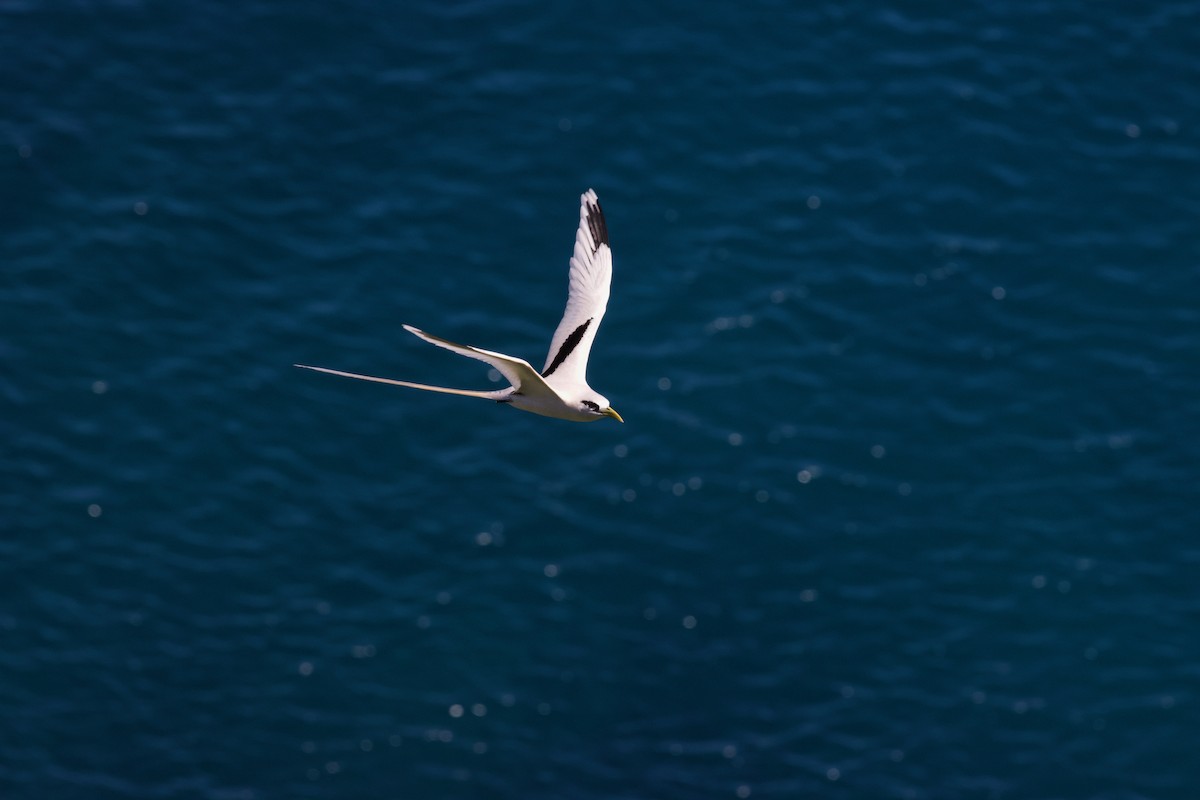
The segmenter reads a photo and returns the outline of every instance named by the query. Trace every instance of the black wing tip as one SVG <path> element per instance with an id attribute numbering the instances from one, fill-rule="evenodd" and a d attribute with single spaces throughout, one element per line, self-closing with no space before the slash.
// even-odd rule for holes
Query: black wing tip
<path id="1" fill-rule="evenodd" d="M 593 256 L 598 250 L 600 245 L 607 245 L 611 247 L 605 219 L 599 200 L 594 191 L 590 190 L 584 197 L 584 204 L 587 213 L 586 219 L 593 243 Z"/>

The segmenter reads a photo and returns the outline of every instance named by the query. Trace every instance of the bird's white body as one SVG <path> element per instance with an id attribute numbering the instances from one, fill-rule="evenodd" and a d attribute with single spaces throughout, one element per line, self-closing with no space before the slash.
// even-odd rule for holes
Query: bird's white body
<path id="1" fill-rule="evenodd" d="M 590 190 L 581 196 L 580 221 L 570 265 L 568 300 L 564 315 L 554 334 L 544 368 L 540 374 L 525 360 L 495 352 L 451 342 L 408 325 L 403 326 L 407 331 L 432 344 L 490 364 L 510 382 L 510 388 L 494 391 L 451 389 L 298 364 L 295 366 L 342 376 L 430 391 L 490 399 L 534 414 L 574 421 L 594 421 L 607 416 L 622 421 L 605 398 L 591 389 L 585 380 L 588 357 L 608 301 L 612 270 L 612 257 L 605 220 L 595 192 Z"/>

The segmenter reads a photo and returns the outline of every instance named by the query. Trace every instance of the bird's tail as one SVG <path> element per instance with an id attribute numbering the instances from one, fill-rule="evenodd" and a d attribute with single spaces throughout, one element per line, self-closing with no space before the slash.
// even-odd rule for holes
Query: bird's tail
<path id="1" fill-rule="evenodd" d="M 466 390 L 434 386 L 341 371 L 320 367 L 298 364 L 294 364 L 297 367 L 350 378 L 399 386 L 434 392 L 489 399 L 496 399 L 507 392 L 507 390 L 489 391 Z"/>

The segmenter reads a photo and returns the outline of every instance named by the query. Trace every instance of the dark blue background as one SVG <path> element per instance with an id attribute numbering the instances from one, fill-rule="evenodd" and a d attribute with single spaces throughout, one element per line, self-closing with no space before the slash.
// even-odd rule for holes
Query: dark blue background
<path id="1" fill-rule="evenodd" d="M 0 2 L 0 797 L 23 798 L 1181 798 L 1195 797 L 1200 659 L 1196 485 L 1200 403 L 1200 4 L 958 3 L 695 4 L 26 2 Z M 562 308 L 579 195 L 591 185 L 603 198 L 616 259 L 612 301 L 591 359 L 590 379 L 628 421 L 575 426 L 484 403 L 302 373 L 296 361 L 432 383 L 489 388 L 487 369 L 406 336 L 401 323 L 540 363 Z"/>

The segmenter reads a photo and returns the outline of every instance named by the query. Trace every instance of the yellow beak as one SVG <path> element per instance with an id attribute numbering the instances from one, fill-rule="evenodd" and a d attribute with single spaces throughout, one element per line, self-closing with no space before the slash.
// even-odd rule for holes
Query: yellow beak
<path id="1" fill-rule="evenodd" d="M 615 419 L 619 422 L 624 423 L 622 418 L 617 411 L 610 407 L 601 412 L 604 415 Z"/>

